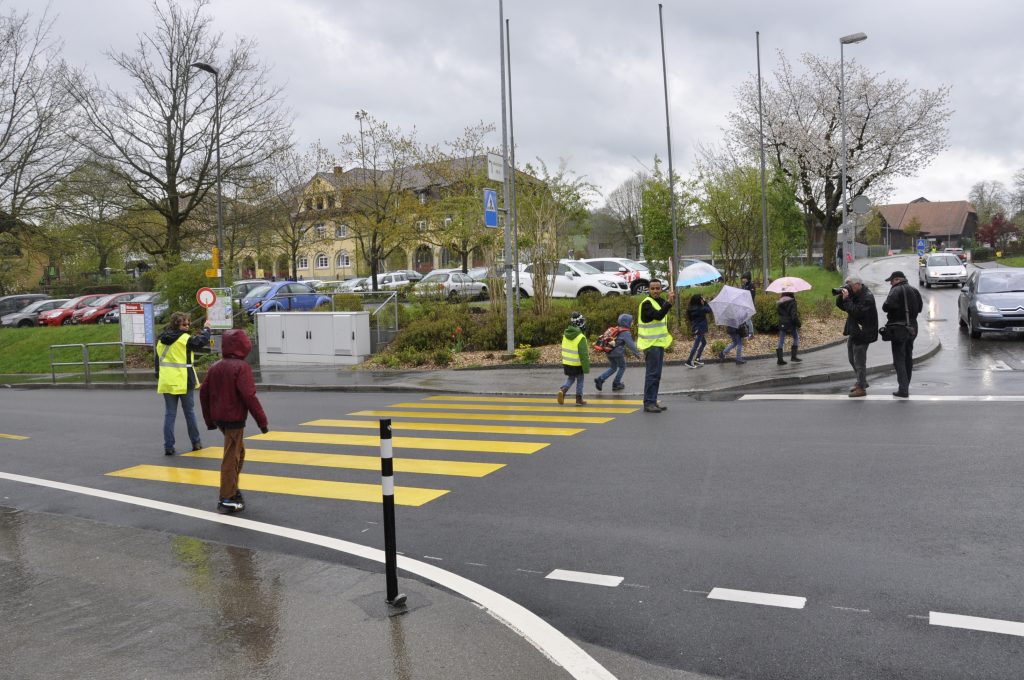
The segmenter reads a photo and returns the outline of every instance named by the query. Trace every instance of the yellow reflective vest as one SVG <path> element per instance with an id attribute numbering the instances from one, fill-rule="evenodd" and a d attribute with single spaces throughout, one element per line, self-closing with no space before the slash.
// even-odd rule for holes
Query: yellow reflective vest
<path id="1" fill-rule="evenodd" d="M 157 343 L 157 353 L 159 369 L 157 393 L 163 393 L 177 395 L 185 394 L 188 389 L 188 373 L 192 372 L 194 385 L 198 385 L 198 377 L 192 364 L 188 360 L 189 351 L 186 346 L 191 336 L 187 333 L 182 333 L 170 346 L 161 342 Z"/>
<path id="2" fill-rule="evenodd" d="M 645 323 L 642 319 L 642 311 L 644 303 L 650 302 L 655 311 L 659 311 L 663 308 L 660 303 L 649 295 L 641 301 L 638 313 L 638 331 L 636 343 L 639 349 L 644 350 L 650 347 L 658 347 L 669 348 L 673 342 L 673 338 L 669 332 L 668 328 L 667 315 L 661 319 Z"/>
<path id="3" fill-rule="evenodd" d="M 563 335 L 561 343 L 561 348 L 562 364 L 570 366 L 582 366 L 582 362 L 580 354 L 582 344 L 587 342 L 586 336 L 582 333 L 571 339 Z"/>

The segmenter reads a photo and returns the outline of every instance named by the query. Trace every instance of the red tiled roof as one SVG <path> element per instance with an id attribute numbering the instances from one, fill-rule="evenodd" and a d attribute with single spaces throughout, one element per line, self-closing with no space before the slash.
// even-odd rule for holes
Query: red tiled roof
<path id="1" fill-rule="evenodd" d="M 877 209 L 890 227 L 904 230 L 916 217 L 923 233 L 930 234 L 942 234 L 957 235 L 962 234 L 969 214 L 974 213 L 975 209 L 969 201 L 947 201 L 927 202 L 918 201 L 910 203 L 879 205 Z"/>

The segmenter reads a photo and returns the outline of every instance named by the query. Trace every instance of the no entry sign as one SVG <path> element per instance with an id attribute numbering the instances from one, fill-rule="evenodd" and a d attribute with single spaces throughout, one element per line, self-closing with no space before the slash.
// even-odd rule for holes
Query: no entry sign
<path id="1" fill-rule="evenodd" d="M 217 295 L 214 290 L 208 287 L 203 287 L 198 290 L 196 294 L 196 299 L 199 305 L 208 309 L 214 306 L 217 301 Z"/>

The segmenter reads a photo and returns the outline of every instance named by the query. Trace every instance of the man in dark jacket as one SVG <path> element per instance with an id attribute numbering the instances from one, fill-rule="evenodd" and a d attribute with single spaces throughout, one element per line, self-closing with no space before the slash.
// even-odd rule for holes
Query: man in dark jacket
<path id="1" fill-rule="evenodd" d="M 220 429 L 224 435 L 224 441 L 219 500 L 217 510 L 222 513 L 238 512 L 244 509 L 244 501 L 238 487 L 238 480 L 244 461 L 243 433 L 248 413 L 252 415 L 263 434 L 268 433 L 268 420 L 257 397 L 251 367 L 244 361 L 252 347 L 249 337 L 242 329 L 228 330 L 222 337 L 222 350 L 223 358 L 210 367 L 200 389 L 200 398 L 203 416 L 208 429 Z"/>
<path id="2" fill-rule="evenodd" d="M 913 365 L 913 345 L 918 331 L 917 316 L 923 309 L 923 302 L 919 291 L 911 286 L 903 272 L 895 271 L 885 280 L 892 285 L 882 309 L 887 315 L 886 325 L 889 330 L 894 367 L 897 375 L 898 389 L 892 396 L 904 398 L 909 397 L 909 383 L 911 378 Z"/>
<path id="3" fill-rule="evenodd" d="M 746 290 L 750 293 L 752 303 L 754 303 L 756 296 L 756 287 L 753 283 L 750 271 L 741 273 L 741 289 Z M 747 339 L 753 338 L 754 331 L 753 320 L 753 316 L 745 324 L 746 335 Z"/>
<path id="4" fill-rule="evenodd" d="M 843 333 L 847 337 L 848 357 L 856 377 L 856 382 L 849 392 L 849 398 L 865 397 L 868 385 L 866 377 L 866 360 L 868 345 L 877 340 L 878 320 L 877 311 L 873 295 L 860 278 L 850 275 L 836 297 L 836 306 L 848 313 Z"/>

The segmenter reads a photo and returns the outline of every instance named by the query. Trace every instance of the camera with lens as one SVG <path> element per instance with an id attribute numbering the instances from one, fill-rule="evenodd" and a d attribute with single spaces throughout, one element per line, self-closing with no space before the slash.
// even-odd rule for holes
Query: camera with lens
<path id="1" fill-rule="evenodd" d="M 848 285 L 844 285 L 844 286 L 836 288 L 832 288 L 831 291 L 832 295 L 837 296 L 841 294 L 844 289 L 852 293 L 852 291 Z"/>

